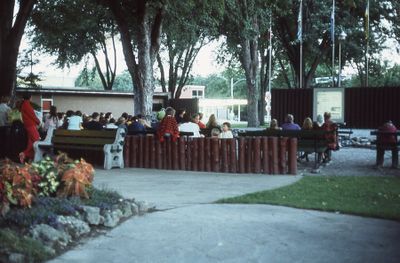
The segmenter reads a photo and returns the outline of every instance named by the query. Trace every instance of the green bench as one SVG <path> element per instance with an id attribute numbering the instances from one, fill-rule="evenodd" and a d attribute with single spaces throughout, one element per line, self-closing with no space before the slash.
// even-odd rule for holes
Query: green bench
<path id="1" fill-rule="evenodd" d="M 38 158 L 42 157 L 47 153 L 51 153 L 59 151 L 67 152 L 72 151 L 102 151 L 104 154 L 104 169 L 110 169 L 114 167 L 124 168 L 123 149 L 126 132 L 122 127 L 118 129 L 110 130 L 69 130 L 59 129 L 54 131 L 50 142 L 37 145 L 38 152 Z"/>

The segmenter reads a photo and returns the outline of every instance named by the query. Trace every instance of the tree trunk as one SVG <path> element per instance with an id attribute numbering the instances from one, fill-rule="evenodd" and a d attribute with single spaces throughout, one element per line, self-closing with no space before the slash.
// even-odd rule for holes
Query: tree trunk
<path id="1" fill-rule="evenodd" d="M 134 115 L 141 114 L 150 120 L 152 112 L 152 106 L 154 90 L 153 71 L 153 67 L 159 48 L 162 22 L 164 15 L 165 6 L 160 7 L 153 18 L 146 1 L 138 1 L 137 5 L 138 9 L 136 11 L 138 21 L 135 38 L 137 46 L 138 56 L 138 61 L 136 62 L 132 41 L 133 40 L 127 19 L 131 13 L 130 7 L 121 5 L 116 1 L 108 0 L 107 5 L 111 10 L 114 15 L 116 21 L 121 35 L 121 40 L 123 48 L 123 52 L 130 75 L 134 84 Z"/>
<path id="2" fill-rule="evenodd" d="M 248 102 L 247 109 L 248 127 L 259 127 L 258 109 L 258 105 L 259 91 L 256 79 L 258 67 L 258 41 L 256 37 L 250 40 L 242 40 L 242 48 L 240 54 L 240 60 L 245 72 L 247 88 L 247 98 Z"/>
<path id="3" fill-rule="evenodd" d="M 0 1 L 0 96 L 14 96 L 16 83 L 16 70 L 19 48 L 21 40 L 28 18 L 29 18 L 36 0 L 27 0 L 19 2 L 19 9 L 13 25 L 14 13 L 14 9 L 15 1 Z"/>

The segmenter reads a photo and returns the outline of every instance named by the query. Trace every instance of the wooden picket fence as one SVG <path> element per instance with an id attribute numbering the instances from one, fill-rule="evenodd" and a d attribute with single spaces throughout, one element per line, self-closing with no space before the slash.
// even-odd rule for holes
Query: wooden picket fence
<path id="1" fill-rule="evenodd" d="M 176 170 L 201 171 L 210 172 L 239 173 L 290 174 L 297 175 L 297 138 L 262 137 L 240 137 L 236 139 L 200 138 L 181 137 L 175 142 L 168 138 L 163 142 L 161 142 L 153 136 L 138 136 L 135 135 L 126 137 L 124 149 L 124 155 L 125 167 L 146 168 Z"/>

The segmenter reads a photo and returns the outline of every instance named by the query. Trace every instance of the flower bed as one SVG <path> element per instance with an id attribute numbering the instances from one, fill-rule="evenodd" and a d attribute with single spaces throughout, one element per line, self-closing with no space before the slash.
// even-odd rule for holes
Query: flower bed
<path id="1" fill-rule="evenodd" d="M 105 228 L 114 227 L 124 219 L 147 212 L 148 208 L 146 203 L 128 199 L 124 199 L 116 192 L 96 189 L 92 185 L 94 170 L 92 166 L 83 160 L 73 161 L 64 154 L 60 154 L 54 160 L 47 158 L 38 163 L 26 164 L 22 167 L 6 161 L 2 164 L 0 178 L 0 262 L 41 262 L 53 257 L 64 251 L 78 240 Z"/>

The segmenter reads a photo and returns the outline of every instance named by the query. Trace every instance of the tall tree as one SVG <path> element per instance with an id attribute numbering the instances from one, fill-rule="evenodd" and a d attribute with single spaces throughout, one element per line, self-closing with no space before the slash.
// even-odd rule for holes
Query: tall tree
<path id="1" fill-rule="evenodd" d="M 170 92 L 173 97 L 178 98 L 180 97 L 182 89 L 188 81 L 193 64 L 201 48 L 216 36 L 218 23 L 223 11 L 223 1 L 208 0 L 204 1 L 196 1 L 190 0 L 183 3 L 179 1 L 171 1 L 165 16 L 161 45 L 161 51 L 157 56 L 157 60 L 160 71 L 160 82 L 163 90 Z M 166 71 L 164 64 L 168 65 Z"/>
<path id="2" fill-rule="evenodd" d="M 38 0 L 20 0 L 17 5 L 14 0 L 9 0 L 5 1 L 0 1 L 0 96 L 9 95 L 13 96 L 15 91 L 16 77 L 16 70 L 18 54 L 21 41 L 27 22 L 31 14 L 33 8 L 37 1 Z M 18 9 L 16 13 L 15 11 L 16 6 Z"/>
<path id="3" fill-rule="evenodd" d="M 116 54 L 115 37 L 117 33 L 110 13 L 102 7 L 91 1 L 81 0 L 41 0 L 35 8 L 32 14 L 32 27 L 30 34 L 34 47 L 45 52 L 56 56 L 56 64 L 62 68 L 81 62 L 85 57 L 89 55 L 93 58 L 98 75 L 105 90 L 111 90 L 115 79 L 117 60 Z M 99 52 L 101 52 L 104 58 L 104 70 L 99 60 Z M 110 42 L 111 48 L 106 42 Z"/>
<path id="4" fill-rule="evenodd" d="M 154 90 L 154 84 L 153 67 L 160 45 L 160 37 L 162 30 L 162 25 L 167 4 L 167 0 L 150 1 L 146 0 L 105 0 L 101 2 L 109 8 L 113 15 L 120 32 L 124 55 L 128 70 L 134 83 L 134 114 L 142 113 L 146 118 L 150 118 L 152 111 L 152 105 Z"/>
<path id="5" fill-rule="evenodd" d="M 303 0 L 303 18 L 302 23 L 303 39 L 303 87 L 308 88 L 311 84 L 318 66 L 323 62 L 334 74 L 336 69 L 332 69 L 331 54 L 330 18 L 332 10 L 332 0 L 326 0 L 316 1 L 308 0 Z M 337 67 L 338 59 L 338 52 L 337 37 L 343 29 L 347 34 L 346 42 L 342 46 L 342 67 L 348 61 L 365 65 L 365 58 L 366 42 L 364 25 L 366 1 L 356 0 L 335 1 L 335 36 L 336 40 L 335 51 L 335 67 Z M 277 22 L 275 24 L 273 31 L 282 48 L 283 61 L 288 60 L 295 76 L 295 86 L 299 86 L 298 80 L 300 79 L 300 54 L 299 43 L 296 36 L 298 27 L 297 20 L 299 9 L 299 1 L 293 1 L 289 0 L 283 1 L 274 0 L 272 4 L 273 14 Z M 384 47 L 383 43 L 387 37 L 391 35 L 394 28 L 398 27 L 399 22 L 395 12 L 395 7 L 398 6 L 397 1 L 391 0 L 386 1 L 370 1 L 370 5 L 369 24 L 370 28 L 369 41 L 369 52 L 372 54 L 378 53 Z M 387 27 L 387 21 L 392 23 L 393 27 Z"/>
<path id="6" fill-rule="evenodd" d="M 259 68 L 259 38 L 262 27 L 266 26 L 266 21 L 268 9 L 267 1 L 257 0 L 225 0 L 225 14 L 221 28 L 221 33 L 226 36 L 227 44 L 228 47 L 231 52 L 237 55 L 245 73 L 247 87 L 248 113 L 248 127 L 258 127 L 259 125 L 258 109 L 259 89 L 257 82 L 257 76 Z"/>

